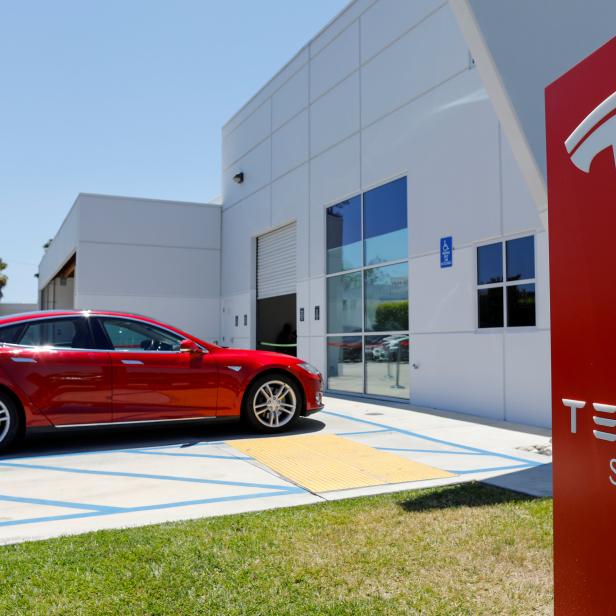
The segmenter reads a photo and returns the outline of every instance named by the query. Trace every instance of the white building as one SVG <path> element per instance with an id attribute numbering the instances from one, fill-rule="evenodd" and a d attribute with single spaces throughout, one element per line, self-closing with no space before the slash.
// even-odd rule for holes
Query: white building
<path id="1" fill-rule="evenodd" d="M 39 265 L 40 306 L 45 309 L 82 308 L 129 311 L 171 322 L 209 340 L 218 340 L 220 328 L 220 205 L 85 194 L 80 194 L 77 198 Z"/>
<path id="2" fill-rule="evenodd" d="M 541 105 L 544 85 L 609 37 L 610 25 L 601 25 L 572 42 L 567 33 L 613 9 L 599 0 L 580 3 L 466 0 L 356 0 L 310 41 L 222 128 L 223 208 L 81 195 L 42 262 L 39 282 L 44 303 L 55 278 L 77 253 L 73 305 L 83 308 L 118 308 L 151 314 L 226 345 L 295 351 L 325 372 L 329 392 L 406 400 L 412 404 L 543 426 L 550 425 L 550 340 L 547 220 Z M 517 47 L 508 28 L 529 23 L 529 32 L 516 32 Z M 552 53 L 541 53 L 540 38 L 547 35 Z M 534 74 L 525 77 L 520 65 Z"/>

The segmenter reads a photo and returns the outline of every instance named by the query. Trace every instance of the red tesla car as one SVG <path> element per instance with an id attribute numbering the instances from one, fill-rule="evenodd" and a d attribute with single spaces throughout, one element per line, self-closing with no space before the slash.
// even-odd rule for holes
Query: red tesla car
<path id="1" fill-rule="evenodd" d="M 258 431 L 274 433 L 288 428 L 300 417 L 322 409 L 322 377 L 317 369 L 298 358 L 272 352 L 222 348 L 203 341 L 176 328 L 145 317 L 107 311 L 47 311 L 0 317 L 0 450 L 26 431 L 160 422 L 243 418 Z"/>

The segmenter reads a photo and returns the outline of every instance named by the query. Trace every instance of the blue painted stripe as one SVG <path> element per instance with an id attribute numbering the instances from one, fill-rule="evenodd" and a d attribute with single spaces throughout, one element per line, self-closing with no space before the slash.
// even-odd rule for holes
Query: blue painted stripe
<path id="1" fill-rule="evenodd" d="M 163 445 L 159 445 L 142 447 L 138 447 L 138 449 L 157 450 L 170 449 L 174 448 L 181 449 L 187 449 L 195 447 L 209 446 L 214 445 L 225 445 L 227 441 L 216 440 L 218 441 L 202 441 L 191 443 L 183 443 Z"/>
<path id="2" fill-rule="evenodd" d="M 129 472 L 61 467 L 33 464 L 22 464 L 18 463 L 1 461 L 0 466 L 29 469 L 42 470 L 79 474 L 116 477 L 124 477 L 144 479 L 151 479 L 165 481 L 172 481 L 225 486 L 244 487 L 281 490 L 292 490 L 293 488 L 282 485 L 264 484 L 245 482 L 177 476 L 172 476 Z"/>
<path id="3" fill-rule="evenodd" d="M 461 474 L 472 474 L 505 470 L 512 470 L 530 468 L 534 468 L 536 464 L 529 463 L 527 464 L 522 464 L 509 466 L 505 466 L 484 468 L 475 469 L 459 470 L 455 470 L 445 469 L 449 472 L 460 475 Z"/>
<path id="4" fill-rule="evenodd" d="M 82 513 L 68 514 L 53 516 L 47 516 L 32 518 L 27 518 L 18 520 L 0 521 L 0 527 L 14 526 L 58 521 L 71 520 L 108 515 L 108 513 L 102 512 L 84 512 Z"/>
<path id="5" fill-rule="evenodd" d="M 0 495 L 0 501 L 21 503 L 38 505 L 85 510 L 91 510 L 97 512 L 105 512 L 109 511 L 114 512 L 118 512 L 122 510 L 121 508 L 111 506 L 82 503 L 77 503 L 69 501 L 62 501 L 37 498 L 19 497 L 7 495 Z"/>
<path id="6" fill-rule="evenodd" d="M 258 493 L 225 496 L 202 499 L 159 504 L 125 508 L 118 508 L 101 511 L 97 511 L 51 516 L 45 516 L 18 520 L 0 521 L 0 527 L 21 525 L 79 519 L 127 513 L 158 510 L 209 504 L 223 502 L 246 500 L 262 498 L 269 498 L 294 494 L 306 493 L 305 490 L 298 488 L 289 489 Z"/>
<path id="7" fill-rule="evenodd" d="M 537 462 L 522 458 L 505 454 L 492 452 L 488 450 L 478 448 L 428 436 L 408 430 L 403 429 L 376 422 L 342 414 L 331 411 L 322 411 L 323 414 L 330 415 L 373 426 L 386 429 L 395 432 L 422 439 L 427 441 L 458 448 L 484 455 L 488 455 L 520 462 L 534 466 L 539 466 L 543 464 L 542 462 Z"/>
<path id="8" fill-rule="evenodd" d="M 233 495 L 194 500 L 182 501 L 162 504 L 133 507 L 127 510 L 128 513 L 154 510 L 158 510 L 181 507 L 232 501 L 244 500 L 258 498 L 266 498 L 280 496 L 285 496 L 291 494 L 307 494 L 307 491 L 298 487 L 270 492 L 242 495 Z"/>
<path id="9" fill-rule="evenodd" d="M 175 444 L 152 446 L 142 446 L 134 448 L 122 448 L 104 449 L 85 451 L 71 451 L 62 453 L 46 454 L 38 454 L 29 456 L 25 455 L 20 455 L 4 458 L 0 457 L 0 462 L 36 459 L 49 459 L 63 457 L 88 456 L 130 452 L 135 449 L 144 450 L 181 449 L 214 445 L 225 445 L 226 441 L 203 441 L 201 442 L 186 444 L 179 443 Z"/>
<path id="10" fill-rule="evenodd" d="M 388 432 L 391 430 L 383 429 L 378 429 L 376 430 L 362 431 L 344 432 L 336 433 L 336 435 L 340 436 L 359 435 L 370 434 Z"/>
<path id="11" fill-rule="evenodd" d="M 246 456 L 242 456 L 206 454 L 196 454 L 186 453 L 188 454 L 162 451 L 156 451 L 137 449 L 132 450 L 124 450 L 124 453 L 135 454 L 161 456 L 169 456 L 187 458 L 203 458 L 214 459 L 237 460 L 251 460 L 252 458 Z"/>
<path id="12" fill-rule="evenodd" d="M 454 451 L 442 450 L 420 449 L 407 448 L 383 447 L 376 447 L 376 449 L 384 451 L 400 451 L 405 452 L 426 453 L 441 454 L 464 455 L 481 455 L 483 456 L 492 455 L 487 452 L 483 453 L 468 451 Z"/>

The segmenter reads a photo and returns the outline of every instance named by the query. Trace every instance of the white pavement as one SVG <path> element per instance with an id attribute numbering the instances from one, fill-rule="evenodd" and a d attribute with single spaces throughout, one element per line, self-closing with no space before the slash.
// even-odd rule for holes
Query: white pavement
<path id="1" fill-rule="evenodd" d="M 77 433 L 30 438 L 21 449 L 0 458 L 0 544 L 92 531 L 314 503 L 329 500 L 476 480 L 480 480 L 541 497 L 551 494 L 551 458 L 531 450 L 550 445 L 549 431 L 508 424 L 498 424 L 460 415 L 428 413 L 367 402 L 327 398 L 325 411 L 299 422 L 295 434 L 334 434 L 455 474 L 451 478 L 385 485 L 317 494 L 298 486 L 234 448 L 228 441 L 253 436 L 237 424 L 192 428 L 114 430 L 101 433 Z"/>

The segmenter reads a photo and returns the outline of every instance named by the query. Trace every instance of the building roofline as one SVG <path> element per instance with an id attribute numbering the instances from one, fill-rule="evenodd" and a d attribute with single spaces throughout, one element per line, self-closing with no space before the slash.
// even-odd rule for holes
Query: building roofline
<path id="1" fill-rule="evenodd" d="M 79 192 L 73 205 L 75 205 L 81 197 L 90 197 L 110 199 L 139 201 L 140 202 L 146 202 L 170 204 L 205 207 L 210 207 L 220 209 L 221 205 L 214 203 L 190 201 L 144 197 L 120 195 L 116 195 L 101 193 Z"/>

